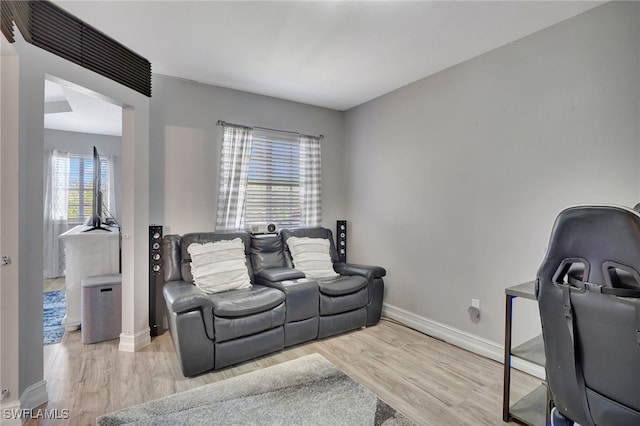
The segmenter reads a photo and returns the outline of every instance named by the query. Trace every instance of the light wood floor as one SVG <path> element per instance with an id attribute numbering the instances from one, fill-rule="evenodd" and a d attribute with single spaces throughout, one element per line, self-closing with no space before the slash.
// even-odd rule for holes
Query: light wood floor
<path id="1" fill-rule="evenodd" d="M 118 351 L 118 340 L 89 345 L 82 345 L 80 332 L 66 333 L 60 344 L 52 345 L 45 361 L 44 371 L 50 402 L 41 408 L 70 410 L 70 421 L 30 419 L 25 425 L 55 424 L 94 425 L 97 416 L 123 408 L 262 368 L 313 353 L 319 353 L 394 407 L 421 425 L 495 425 L 504 424 L 501 419 L 503 367 L 500 363 L 487 359 L 432 338 L 383 318 L 378 325 L 346 334 L 304 344 L 234 367 L 189 378 L 182 377 L 168 332 L 153 339 L 150 345 L 135 353 Z M 519 398 L 537 386 L 540 380 L 514 370 L 512 377 L 512 398 Z"/>

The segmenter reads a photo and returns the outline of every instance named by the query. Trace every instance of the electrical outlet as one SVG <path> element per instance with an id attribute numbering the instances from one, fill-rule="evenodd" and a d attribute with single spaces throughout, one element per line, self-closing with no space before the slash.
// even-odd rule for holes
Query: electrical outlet
<path id="1" fill-rule="evenodd" d="M 480 300 L 478 299 L 472 299 L 471 304 L 471 306 L 478 309 L 479 311 L 480 307 Z"/>

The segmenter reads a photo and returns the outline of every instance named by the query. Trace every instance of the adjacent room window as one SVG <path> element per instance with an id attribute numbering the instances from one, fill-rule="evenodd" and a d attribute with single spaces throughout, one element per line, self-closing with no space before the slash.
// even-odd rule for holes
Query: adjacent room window
<path id="1" fill-rule="evenodd" d="M 218 206 L 217 229 L 243 229 L 246 224 L 259 223 L 275 223 L 280 227 L 318 226 L 320 222 L 321 182 L 320 139 L 316 137 L 291 133 L 224 125 L 221 161 L 221 177 Z"/>
<path id="2" fill-rule="evenodd" d="M 82 223 L 93 214 L 93 157 L 69 153 L 53 152 L 51 168 L 53 185 L 52 210 L 52 218 L 57 219 L 63 219 L 70 223 Z M 110 190 L 110 171 L 109 162 L 105 159 L 101 159 L 101 177 L 103 197 L 103 203 L 109 210 Z"/>
<path id="3" fill-rule="evenodd" d="M 44 221 L 43 225 L 44 245 L 44 278 L 51 278 L 64 276 L 65 264 L 64 248 L 59 236 L 75 226 L 83 223 L 87 217 L 91 217 L 93 210 L 93 157 L 91 156 L 46 149 L 44 165 L 45 188 L 44 195 Z M 101 181 L 103 196 L 103 204 L 111 213 L 116 214 L 114 187 L 112 172 L 114 168 L 114 159 L 112 155 L 105 159 L 101 159 Z"/>

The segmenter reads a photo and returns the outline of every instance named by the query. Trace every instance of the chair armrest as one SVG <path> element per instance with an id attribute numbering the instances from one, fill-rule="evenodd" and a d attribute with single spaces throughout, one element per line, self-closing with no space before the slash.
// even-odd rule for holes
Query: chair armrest
<path id="1" fill-rule="evenodd" d="M 262 282 L 266 281 L 271 282 L 278 282 L 286 280 L 293 280 L 303 278 L 305 278 L 305 274 L 303 272 L 296 269 L 290 268 L 278 267 L 280 268 L 272 268 L 264 269 L 254 275 Z"/>
<path id="2" fill-rule="evenodd" d="M 176 314 L 198 309 L 204 311 L 208 309 L 211 310 L 213 306 L 212 301 L 206 293 L 196 286 L 190 283 L 183 281 L 172 281 L 166 283 L 163 288 L 163 294 L 169 309 Z"/>
<path id="3" fill-rule="evenodd" d="M 386 275 L 386 271 L 383 267 L 375 266 L 353 264 L 343 263 L 336 263 L 333 265 L 335 271 L 341 275 L 357 275 L 362 276 L 370 280 L 377 278 L 381 278 Z"/>

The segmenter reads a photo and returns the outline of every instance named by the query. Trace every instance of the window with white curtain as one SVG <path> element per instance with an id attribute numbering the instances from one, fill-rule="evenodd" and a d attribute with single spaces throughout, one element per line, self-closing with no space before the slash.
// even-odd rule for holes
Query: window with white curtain
<path id="1" fill-rule="evenodd" d="M 51 208 L 53 219 L 64 219 L 70 223 L 82 223 L 93 214 L 93 157 L 91 156 L 69 153 L 54 153 L 52 160 L 53 196 Z M 103 203 L 108 210 L 110 206 L 110 175 L 111 171 L 109 162 L 105 159 L 101 159 L 101 178 L 103 197 Z"/>
<path id="2" fill-rule="evenodd" d="M 225 125 L 224 129 L 221 162 L 221 177 L 218 206 L 217 229 L 242 229 L 246 224 L 261 223 L 275 223 L 280 227 L 318 226 L 320 222 L 321 182 L 320 141 L 318 137 L 302 135 L 292 133 Z"/>

